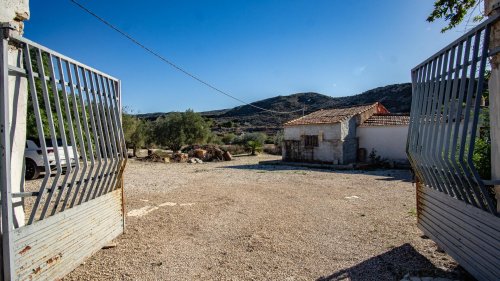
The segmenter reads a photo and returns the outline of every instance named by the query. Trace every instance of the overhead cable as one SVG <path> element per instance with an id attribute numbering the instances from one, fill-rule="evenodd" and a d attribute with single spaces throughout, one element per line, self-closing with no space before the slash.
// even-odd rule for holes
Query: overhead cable
<path id="1" fill-rule="evenodd" d="M 131 36 L 118 28 L 103 18 L 99 16 L 78 2 L 74 0 L 69 0 L 74 4 L 106 25 L 112 29 L 128 39 L 143 49 L 169 65 L 179 71 L 200 83 L 204 85 L 218 93 L 222 94 L 239 102 L 246 105 L 268 112 L 279 114 L 289 114 L 297 112 L 304 110 L 300 109 L 292 111 L 278 111 L 261 107 L 247 102 L 216 87 L 195 75 L 191 73 L 169 60 L 164 57 L 143 44 L 136 39 Z"/>

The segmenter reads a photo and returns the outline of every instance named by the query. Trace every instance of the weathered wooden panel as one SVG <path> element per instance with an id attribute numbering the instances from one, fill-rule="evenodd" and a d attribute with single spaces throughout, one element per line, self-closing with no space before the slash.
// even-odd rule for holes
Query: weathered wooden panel
<path id="1" fill-rule="evenodd" d="M 122 188 L 107 194 L 33 224 L 14 230 L 13 234 L 14 254 L 14 259 L 16 266 L 15 274 L 18 280 L 54 280 L 62 277 L 71 271 L 107 243 L 123 232 L 124 226 L 122 208 Z"/>
<path id="2" fill-rule="evenodd" d="M 500 277 L 500 218 L 478 208 L 476 208 L 450 196 L 419 184 L 417 196 L 418 212 L 418 226 L 424 233 L 432 239 L 461 265 L 475 277 L 479 280 L 498 280 Z"/>

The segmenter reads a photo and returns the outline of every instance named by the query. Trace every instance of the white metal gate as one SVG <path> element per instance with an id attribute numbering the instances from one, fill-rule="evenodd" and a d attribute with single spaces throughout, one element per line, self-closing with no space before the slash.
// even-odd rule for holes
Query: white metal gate
<path id="1" fill-rule="evenodd" d="M 412 71 L 413 96 L 407 149 L 409 158 L 418 180 L 417 189 L 418 227 L 479 280 L 497 280 L 500 276 L 500 214 L 497 210 L 496 202 L 492 185 L 499 183 L 480 174 L 475 159 L 477 144 L 500 140 L 491 140 L 488 132 L 489 124 L 487 100 L 489 96 L 486 85 L 488 68 L 486 59 L 493 54 L 488 51 L 491 27 L 500 19 L 498 15 L 490 18 L 437 53 L 416 67 Z M 492 162 L 486 156 L 486 162 Z"/>
<path id="2" fill-rule="evenodd" d="M 107 243 L 123 232 L 124 226 L 123 193 L 123 173 L 126 161 L 126 152 L 121 120 L 120 81 L 108 75 L 24 38 L 12 35 L 2 40 L 2 104 L 2 133 L 1 144 L 5 151 L 1 164 L 1 179 L 3 274 L 5 280 L 53 280 L 64 276 Z M 40 173 L 41 178 L 21 183 L 21 192 L 13 192 L 10 180 L 10 156 L 12 137 L 7 129 L 9 99 L 14 99 L 13 104 L 27 102 L 28 106 L 26 121 L 27 146 L 25 157 L 26 166 L 30 172 Z M 27 78 L 28 96 L 26 101 L 18 100 L 16 96 L 9 96 L 7 75 Z M 9 44 L 21 49 L 21 67 L 9 63 L 7 59 Z M 14 208 L 22 208 L 26 218 L 15 217 Z M 28 156 L 29 146 L 37 148 L 31 151 L 32 156 Z"/>

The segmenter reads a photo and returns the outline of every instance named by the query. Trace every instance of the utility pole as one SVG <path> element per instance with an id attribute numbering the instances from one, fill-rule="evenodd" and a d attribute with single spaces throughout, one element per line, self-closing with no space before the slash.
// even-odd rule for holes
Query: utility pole
<path id="1" fill-rule="evenodd" d="M 490 59 L 491 65 L 491 75 L 489 81 L 490 120 L 491 150 L 492 180 L 496 181 L 500 180 L 500 52 L 500 21 L 497 21 L 491 28 L 489 52 L 494 54 Z M 484 0 L 485 12 L 488 17 L 492 17 L 500 13 L 500 0 Z M 495 191 L 497 203 L 497 211 L 500 212 L 500 184 L 495 185 Z"/>
<path id="2" fill-rule="evenodd" d="M 309 100 L 304 101 L 303 106 L 303 111 L 302 109 L 303 116 L 302 117 L 306 116 L 305 115 L 306 102 L 308 102 L 312 99 L 307 99 Z"/>

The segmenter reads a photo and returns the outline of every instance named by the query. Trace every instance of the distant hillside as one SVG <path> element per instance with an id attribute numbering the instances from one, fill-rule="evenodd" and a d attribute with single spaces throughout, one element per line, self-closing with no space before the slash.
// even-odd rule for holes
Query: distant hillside
<path id="1" fill-rule="evenodd" d="M 305 114 L 309 113 L 322 109 L 352 106 L 371 103 L 380 102 L 390 111 L 396 113 L 409 112 L 411 101 L 411 83 L 405 83 L 403 84 L 397 84 L 376 88 L 357 95 L 344 97 L 332 97 L 316 93 L 299 93 L 286 96 L 278 96 L 258 101 L 251 104 L 259 107 L 276 111 L 290 111 L 301 110 L 297 112 L 289 114 L 278 114 L 265 111 L 259 109 L 248 105 L 239 106 L 231 109 L 227 109 L 201 112 L 201 114 L 214 120 L 214 130 L 219 132 L 234 131 L 238 133 L 242 131 L 264 131 L 272 133 L 280 129 L 282 124 L 287 121 L 302 116 L 302 110 L 305 105 Z M 160 116 L 167 114 L 165 113 L 151 113 L 149 114 L 141 114 L 139 117 L 153 120 Z"/>

